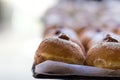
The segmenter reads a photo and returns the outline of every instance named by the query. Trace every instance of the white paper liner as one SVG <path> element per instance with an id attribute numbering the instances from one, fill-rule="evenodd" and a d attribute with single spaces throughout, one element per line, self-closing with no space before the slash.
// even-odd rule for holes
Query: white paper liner
<path id="1" fill-rule="evenodd" d="M 33 71 L 37 74 L 43 74 L 58 75 L 74 75 L 87 76 L 91 76 L 106 77 L 120 77 L 120 70 L 117 70 L 107 69 L 94 67 L 82 65 L 69 64 L 61 62 L 47 60 L 47 61 L 41 63 L 35 66 L 35 71 Z"/>

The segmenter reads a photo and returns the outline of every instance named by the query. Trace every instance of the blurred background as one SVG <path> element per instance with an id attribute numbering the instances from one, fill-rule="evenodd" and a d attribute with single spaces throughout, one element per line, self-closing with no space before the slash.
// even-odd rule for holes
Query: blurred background
<path id="1" fill-rule="evenodd" d="M 117 33 L 116 29 L 120 32 L 120 4 L 119 6 L 120 2 L 119 0 L 59 0 L 59 4 L 55 5 L 56 4 L 58 0 L 0 0 L 0 73 L 0 80 L 35 80 L 32 76 L 32 72 L 31 70 L 32 64 L 34 60 L 34 55 L 36 50 L 42 39 L 43 28 L 46 24 L 46 26 L 50 26 L 50 27 L 57 24 L 63 24 L 67 26 L 68 27 L 75 28 L 75 30 L 76 30 L 81 27 L 101 27 L 102 29 L 109 30 L 110 32 L 110 28 L 114 33 L 114 27 Z M 43 25 L 44 21 L 45 25 Z M 103 1 L 100 3 L 98 2 Z M 93 1 L 98 1 L 96 2 Z M 120 34 L 120 33 L 119 33 L 116 34 Z"/>
<path id="2" fill-rule="evenodd" d="M 41 41 L 42 25 L 40 18 L 49 7 L 56 3 L 56 0 L 0 0 L 0 80 L 35 80 L 32 76 L 32 74 L 31 69 L 35 52 L 38 46 Z"/>

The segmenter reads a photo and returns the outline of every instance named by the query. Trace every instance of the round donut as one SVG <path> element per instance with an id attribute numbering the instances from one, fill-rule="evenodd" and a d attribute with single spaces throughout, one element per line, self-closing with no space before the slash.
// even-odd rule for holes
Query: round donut
<path id="1" fill-rule="evenodd" d="M 61 35 L 57 37 L 52 37 L 46 38 L 41 42 L 39 47 L 38 48 L 36 52 L 35 56 L 34 60 L 35 58 L 35 63 L 36 65 L 42 62 L 47 60 L 51 60 L 63 62 L 73 64 L 83 64 L 85 60 L 85 58 L 84 54 L 82 50 L 79 46 L 79 45 L 71 41 L 69 37 L 64 34 Z"/>
<path id="2" fill-rule="evenodd" d="M 120 35 L 119 37 L 118 35 L 119 39 L 117 38 L 113 38 L 113 36 L 109 35 L 107 35 L 105 39 L 103 41 L 96 44 L 91 47 L 88 52 L 86 56 L 86 64 L 92 66 L 100 67 L 103 68 L 116 69 L 120 69 Z"/>

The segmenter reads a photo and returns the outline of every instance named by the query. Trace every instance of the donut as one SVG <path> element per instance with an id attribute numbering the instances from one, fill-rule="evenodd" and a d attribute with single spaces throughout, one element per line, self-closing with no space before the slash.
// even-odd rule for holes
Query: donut
<path id="1" fill-rule="evenodd" d="M 83 64 L 85 62 L 85 58 L 84 54 L 82 50 L 79 46 L 79 45 L 71 41 L 69 37 L 67 35 L 63 34 L 61 35 L 60 35 L 57 37 L 53 37 L 45 38 L 40 44 L 36 52 L 34 60 L 35 60 L 34 62 L 36 65 L 44 61 L 49 60 L 57 61 L 73 64 Z"/>
<path id="2" fill-rule="evenodd" d="M 106 37 L 101 41 L 93 45 L 89 50 L 86 56 L 86 64 L 90 66 L 101 67 L 101 68 L 116 69 L 120 69 L 120 36 L 117 35 L 116 36 L 110 35 L 106 35 Z M 115 37 L 117 36 L 117 38 Z"/>

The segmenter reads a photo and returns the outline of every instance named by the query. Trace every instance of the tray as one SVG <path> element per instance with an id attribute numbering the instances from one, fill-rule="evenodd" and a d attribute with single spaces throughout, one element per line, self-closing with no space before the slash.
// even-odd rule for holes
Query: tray
<path id="1" fill-rule="evenodd" d="M 33 76 L 33 77 L 39 79 L 43 78 L 48 79 L 87 79 L 91 80 L 90 79 L 94 80 L 98 79 L 96 80 L 120 80 L 120 70 L 116 70 L 106 69 L 94 67 L 81 65 L 69 64 L 61 62 L 52 61 L 48 60 L 48 61 L 43 62 L 35 66 L 34 63 L 32 68 Z"/>

